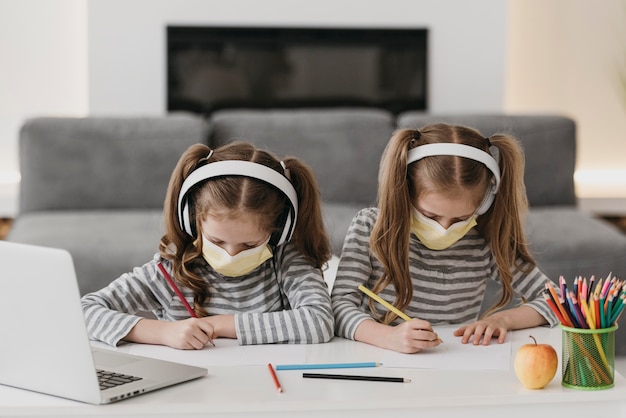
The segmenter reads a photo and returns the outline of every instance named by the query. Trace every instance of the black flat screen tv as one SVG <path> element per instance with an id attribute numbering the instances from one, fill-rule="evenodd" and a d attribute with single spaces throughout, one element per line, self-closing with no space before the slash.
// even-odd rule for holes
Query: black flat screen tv
<path id="1" fill-rule="evenodd" d="M 167 111 L 185 110 L 205 114 L 224 108 L 240 108 L 367 107 L 383 108 L 395 113 L 407 110 L 427 110 L 427 29 L 281 28 L 249 27 L 206 27 L 168 26 L 167 31 Z"/>

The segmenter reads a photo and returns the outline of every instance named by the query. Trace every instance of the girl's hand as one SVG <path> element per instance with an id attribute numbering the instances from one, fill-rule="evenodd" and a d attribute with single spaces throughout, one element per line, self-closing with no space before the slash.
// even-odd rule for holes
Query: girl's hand
<path id="1" fill-rule="evenodd" d="M 215 331 L 213 325 L 204 318 L 189 318 L 184 320 L 172 322 L 158 321 L 162 323 L 161 336 L 163 344 L 175 348 L 188 350 L 192 349 L 199 350 L 203 348 L 208 344 L 213 345 L 213 341 L 216 337 Z"/>
<path id="2" fill-rule="evenodd" d="M 429 322 L 418 319 L 413 319 L 393 327 L 392 327 L 387 337 L 387 341 L 390 349 L 403 353 L 415 353 L 427 348 L 432 348 L 438 346 L 441 342 L 438 336 L 433 330 Z"/>
<path id="3" fill-rule="evenodd" d="M 508 330 L 524 329 L 547 324 L 547 320 L 532 307 L 526 305 L 522 305 L 511 309 L 497 312 L 484 319 L 478 321 L 461 327 L 454 332 L 454 336 L 462 336 L 462 343 L 467 343 L 471 342 L 475 345 L 479 345 L 482 337 L 482 345 L 488 345 L 492 337 L 498 337 L 498 343 L 505 343 Z"/>
<path id="4" fill-rule="evenodd" d="M 418 319 L 413 319 L 396 326 L 385 325 L 372 320 L 364 320 L 358 327 L 355 333 L 354 339 L 380 347 L 403 353 L 415 353 L 424 349 L 438 346 L 441 342 L 438 336 L 433 330 L 429 322 Z"/>
<path id="5" fill-rule="evenodd" d="M 480 345 L 482 340 L 482 345 L 488 345 L 493 337 L 498 337 L 498 343 L 500 344 L 505 342 L 508 329 L 503 320 L 499 318 L 490 317 L 471 324 L 462 326 L 458 329 L 454 331 L 454 335 L 462 337 L 461 342 L 465 344 L 470 342 L 474 345 Z"/>

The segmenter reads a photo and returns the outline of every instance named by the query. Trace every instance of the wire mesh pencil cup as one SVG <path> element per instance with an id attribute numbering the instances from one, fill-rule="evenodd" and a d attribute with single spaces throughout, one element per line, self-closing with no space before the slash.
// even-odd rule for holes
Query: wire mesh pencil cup
<path id="1" fill-rule="evenodd" d="M 569 388 L 585 390 L 599 390 L 614 387 L 615 332 L 618 327 L 616 323 L 613 327 L 594 329 L 585 329 L 562 326 L 562 385 Z"/>

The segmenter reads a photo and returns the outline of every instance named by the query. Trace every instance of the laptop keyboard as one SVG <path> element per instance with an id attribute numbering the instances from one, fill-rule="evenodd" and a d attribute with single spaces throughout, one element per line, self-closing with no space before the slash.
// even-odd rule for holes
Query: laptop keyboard
<path id="1" fill-rule="evenodd" d="M 100 388 L 101 390 L 105 390 L 128 383 L 136 381 L 143 379 L 140 377 L 118 373 L 104 370 L 97 370 L 97 372 Z"/>

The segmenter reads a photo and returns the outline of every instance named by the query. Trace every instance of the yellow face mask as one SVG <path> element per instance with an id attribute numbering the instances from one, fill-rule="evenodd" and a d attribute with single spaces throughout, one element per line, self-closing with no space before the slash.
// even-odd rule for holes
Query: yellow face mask
<path id="1" fill-rule="evenodd" d="M 427 248 L 434 250 L 442 250 L 451 246 L 467 234 L 467 232 L 477 224 L 475 214 L 466 220 L 454 223 L 446 229 L 436 221 L 425 216 L 416 209 L 412 207 L 411 226 L 411 230 Z"/>
<path id="2" fill-rule="evenodd" d="M 249 273 L 273 256 L 268 244 L 269 238 L 263 243 L 257 247 L 242 251 L 232 257 L 227 251 L 208 240 L 203 235 L 202 240 L 202 252 L 205 259 L 213 269 L 224 276 L 233 277 L 242 276 Z"/>

